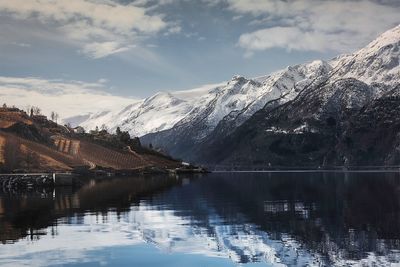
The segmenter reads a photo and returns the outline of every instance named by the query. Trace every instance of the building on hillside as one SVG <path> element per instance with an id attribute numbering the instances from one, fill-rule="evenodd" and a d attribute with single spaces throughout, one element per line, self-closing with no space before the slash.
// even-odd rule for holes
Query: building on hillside
<path id="1" fill-rule="evenodd" d="M 85 133 L 85 129 L 83 127 L 79 126 L 78 126 L 74 128 L 73 127 L 73 132 L 77 134 L 84 134 Z"/>

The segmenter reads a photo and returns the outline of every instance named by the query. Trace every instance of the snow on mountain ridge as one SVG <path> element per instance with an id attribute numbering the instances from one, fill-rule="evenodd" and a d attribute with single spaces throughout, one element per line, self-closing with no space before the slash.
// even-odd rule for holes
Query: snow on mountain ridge
<path id="1" fill-rule="evenodd" d="M 186 91 L 168 92 L 160 92 L 138 103 L 126 108 L 119 112 L 109 112 L 105 114 L 95 114 L 80 125 L 90 130 L 102 124 L 108 125 L 112 132 L 118 127 L 129 132 L 133 135 L 140 136 L 153 132 L 169 129 L 178 123 L 183 124 L 192 121 L 206 119 L 207 128 L 204 135 L 213 130 L 222 119 L 232 112 L 247 111 L 242 113 L 247 118 L 271 100 L 286 96 L 286 100 L 290 100 L 297 94 L 295 89 L 306 85 L 317 76 L 326 72 L 330 67 L 325 61 L 315 61 L 306 64 L 291 66 L 266 76 L 250 79 L 237 75 L 227 82 Z"/>
<path id="2" fill-rule="evenodd" d="M 332 60 L 330 64 L 339 70 L 334 77 L 338 78 L 355 78 L 368 84 L 375 83 L 382 83 L 392 85 L 399 82 L 400 78 L 400 24 L 398 26 L 387 31 L 363 48 L 353 54 L 341 56 Z"/>
<path id="3" fill-rule="evenodd" d="M 398 44 L 400 43 L 400 25 L 397 26 L 387 31 L 382 34 L 376 39 L 371 42 L 364 48 L 359 51 L 360 54 L 361 50 L 365 55 L 367 54 L 371 54 L 389 45 Z"/>
<path id="4" fill-rule="evenodd" d="M 88 130 L 96 128 L 96 126 L 106 125 L 111 132 L 114 132 L 118 126 L 125 131 L 129 131 L 132 136 L 141 136 L 153 132 L 161 131 L 170 128 L 183 118 L 193 109 L 196 104 L 203 104 L 208 101 L 207 96 L 208 92 L 221 84 L 209 85 L 185 91 L 167 92 L 161 92 L 123 108 L 122 110 L 104 111 L 93 114 L 89 114 L 87 119 L 79 124 Z M 74 117 L 66 120 L 66 122 L 71 121 L 77 121 Z"/>

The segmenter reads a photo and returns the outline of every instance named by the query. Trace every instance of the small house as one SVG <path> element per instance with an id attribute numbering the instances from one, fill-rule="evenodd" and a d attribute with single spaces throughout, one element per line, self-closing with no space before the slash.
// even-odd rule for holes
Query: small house
<path id="1" fill-rule="evenodd" d="M 74 128 L 73 129 L 74 133 L 79 134 L 84 134 L 85 133 L 85 129 L 83 127 L 79 126 L 78 126 Z"/>

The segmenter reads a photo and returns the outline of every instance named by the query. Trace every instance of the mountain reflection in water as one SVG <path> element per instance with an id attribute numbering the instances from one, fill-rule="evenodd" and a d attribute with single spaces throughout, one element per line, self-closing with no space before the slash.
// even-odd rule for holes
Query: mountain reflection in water
<path id="1" fill-rule="evenodd" d="M 193 178 L 157 177 L 123 178 L 99 181 L 92 181 L 78 189 L 62 188 L 47 192 L 0 192 L 0 261 L 0 265 L 14 266 L 19 265 L 102 265 L 151 266 L 156 264 L 160 266 L 233 266 L 240 264 L 263 266 L 313 266 L 350 265 L 383 266 L 400 264 L 400 173 L 353 173 L 327 172 L 323 173 L 217 173 Z"/>

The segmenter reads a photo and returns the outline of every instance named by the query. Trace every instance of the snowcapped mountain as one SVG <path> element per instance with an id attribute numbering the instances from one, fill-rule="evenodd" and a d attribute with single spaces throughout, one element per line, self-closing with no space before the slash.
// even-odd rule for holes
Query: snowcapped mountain
<path id="1" fill-rule="evenodd" d="M 362 49 L 351 55 L 347 55 L 339 57 L 331 61 L 330 64 L 339 71 L 335 72 L 334 78 L 355 78 L 368 84 L 375 83 L 383 83 L 392 85 L 399 82 L 400 78 L 400 67 L 399 63 L 400 53 L 400 24 L 396 27 L 389 30 L 370 43 Z"/>
<path id="2" fill-rule="evenodd" d="M 88 129 L 93 129 L 97 126 L 105 125 L 113 132 L 118 126 L 123 130 L 129 131 L 131 135 L 138 136 L 170 129 L 174 126 L 202 120 L 204 131 L 198 134 L 200 139 L 213 130 L 223 118 L 229 115 L 237 117 L 244 121 L 270 101 L 286 102 L 296 96 L 297 92 L 322 75 L 328 73 L 331 67 L 328 63 L 321 61 L 315 61 L 308 64 L 293 66 L 266 76 L 249 79 L 239 76 L 235 76 L 228 82 L 185 91 L 169 92 L 161 92 L 139 102 L 134 103 L 118 111 L 106 111 L 77 118 L 69 118 L 64 121 L 75 125 L 80 125 Z"/>
<path id="3" fill-rule="evenodd" d="M 229 133 L 238 127 L 255 113 L 262 108 L 268 103 L 273 103 L 277 105 L 283 104 L 295 98 L 300 91 L 324 78 L 328 74 L 331 69 L 330 65 L 323 61 L 315 61 L 307 64 L 292 66 L 267 76 L 259 77 L 252 79 L 248 79 L 240 76 L 236 76 L 225 85 L 216 88 L 210 92 L 209 102 L 198 106 L 191 111 L 187 116 L 177 123 L 171 129 L 147 135 L 142 138 L 143 143 L 147 144 L 151 143 L 161 147 L 173 155 L 189 160 L 194 160 L 192 158 L 195 147 L 206 139 L 215 137 L 214 133 L 217 132 Z"/>
<path id="4" fill-rule="evenodd" d="M 355 164 L 373 164 L 375 159 L 366 162 L 352 154 L 357 151 L 346 147 L 338 156 L 336 146 L 347 146 L 355 136 L 345 136 L 354 132 L 346 128 L 353 124 L 349 120 L 360 123 L 365 120 L 357 117 L 360 111 L 368 111 L 369 121 L 380 124 L 380 116 L 389 117 L 391 122 L 396 122 L 397 109 L 386 110 L 382 103 L 395 107 L 391 102 L 379 101 L 397 94 L 400 81 L 400 25 L 386 32 L 362 49 L 353 54 L 340 56 L 327 62 L 319 61 L 290 67 L 269 76 L 252 79 L 236 77 L 225 86 L 218 88 L 216 96 L 206 107 L 199 108 L 177 123 L 172 129 L 147 135 L 141 138 L 144 144 L 150 143 L 186 160 L 205 163 L 230 163 L 245 162 L 251 165 L 272 163 L 281 165 L 290 164 L 310 164 L 317 166 L 327 164 L 347 164 L 353 158 Z M 391 149 L 398 147 L 394 143 L 392 147 L 381 147 L 381 154 L 385 159 L 378 164 L 394 163 L 397 153 Z M 367 106 L 375 104 L 382 108 L 382 114 L 373 115 Z M 391 126 L 384 128 L 388 131 L 398 132 Z M 280 134 L 284 134 L 289 139 L 282 141 Z M 340 135 L 345 139 L 337 143 Z M 397 139 L 393 137 L 390 142 L 396 143 Z M 379 132 L 369 133 L 375 137 Z M 353 127 L 368 127 L 360 124 Z M 293 156 L 293 160 L 288 160 L 288 156 Z M 311 136 L 321 134 L 318 138 Z M 293 134 L 297 137 L 288 137 Z M 333 131 L 334 124 L 337 128 Z"/>
<path id="5" fill-rule="evenodd" d="M 400 82 L 400 25 L 382 34 L 364 48 L 352 54 L 339 56 L 327 62 L 319 60 L 309 63 L 291 66 L 266 76 L 251 78 L 235 76 L 228 82 L 187 91 L 160 93 L 115 112 L 106 112 L 92 115 L 80 124 L 89 129 L 105 124 L 113 131 L 118 126 L 136 136 L 140 136 L 143 143 L 158 146 L 175 156 L 190 160 L 198 160 L 197 155 L 217 144 L 223 144 L 224 140 L 257 114 L 261 112 L 265 118 L 270 112 L 280 107 L 291 116 L 293 112 L 298 112 L 297 121 L 287 130 L 301 129 L 309 129 L 309 125 L 304 118 L 315 119 L 325 118 L 329 112 L 338 114 L 344 109 L 359 110 L 370 102 L 388 94 Z M 342 119 L 334 115 L 336 121 Z M 267 129 L 277 129 L 274 125 Z M 250 131 L 253 126 L 246 125 Z M 252 120 L 253 124 L 260 121 Z"/>
<path id="6" fill-rule="evenodd" d="M 361 50 L 351 55 L 338 57 L 329 62 L 331 69 L 327 75 L 322 75 L 319 80 L 301 90 L 296 97 L 284 104 L 273 105 L 267 104 L 248 119 L 243 124 L 227 134 L 215 131 L 194 148 L 195 161 L 211 164 L 243 164 L 247 166 L 261 165 L 288 166 L 307 166 L 314 168 L 319 166 L 366 165 L 395 165 L 400 163 L 400 136 L 399 132 L 400 122 L 400 101 L 399 97 L 400 85 L 399 51 L 400 43 L 400 35 L 399 26 L 384 34 Z M 158 143 L 151 139 L 147 142 Z"/>

